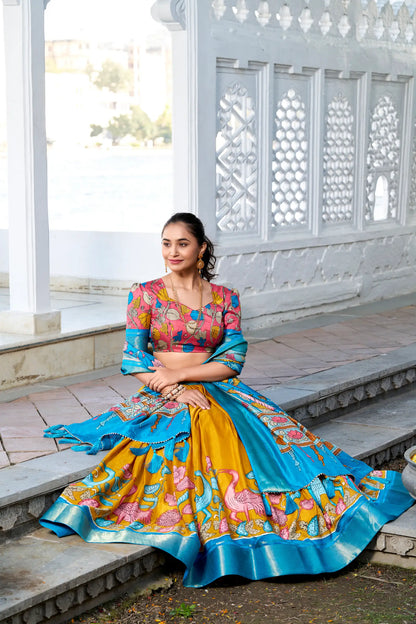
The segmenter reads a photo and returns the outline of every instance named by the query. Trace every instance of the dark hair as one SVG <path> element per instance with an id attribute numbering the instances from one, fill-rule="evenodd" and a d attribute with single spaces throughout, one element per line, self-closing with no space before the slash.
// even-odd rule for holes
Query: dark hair
<path id="1" fill-rule="evenodd" d="M 206 235 L 203 224 L 199 218 L 192 213 L 186 212 L 179 212 L 172 215 L 164 225 L 162 231 L 162 235 L 167 226 L 174 223 L 183 223 L 191 234 L 197 239 L 199 246 L 206 242 L 206 248 L 202 258 L 204 265 L 202 272 L 202 277 L 209 281 L 211 281 L 215 275 L 214 271 L 216 260 L 214 253 L 214 245 Z"/>

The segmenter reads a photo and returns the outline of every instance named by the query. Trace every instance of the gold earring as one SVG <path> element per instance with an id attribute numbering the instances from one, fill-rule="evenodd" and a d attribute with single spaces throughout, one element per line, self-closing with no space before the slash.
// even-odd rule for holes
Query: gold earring
<path id="1" fill-rule="evenodd" d="M 202 261 L 202 257 L 203 253 L 199 254 L 198 259 L 196 266 L 196 267 L 199 272 L 201 277 L 202 277 L 202 269 L 204 268 L 205 264 L 203 260 Z"/>
<path id="2" fill-rule="evenodd" d="M 169 272 L 168 271 L 168 269 L 166 261 L 165 262 L 165 273 Z"/>

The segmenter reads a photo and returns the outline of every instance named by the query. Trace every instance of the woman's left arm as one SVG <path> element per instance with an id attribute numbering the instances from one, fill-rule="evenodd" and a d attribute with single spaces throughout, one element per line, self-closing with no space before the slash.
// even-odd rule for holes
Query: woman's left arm
<path id="1" fill-rule="evenodd" d="M 219 381 L 236 376 L 238 372 L 223 364 L 215 362 L 209 362 L 204 364 L 178 369 L 171 369 L 164 367 L 149 367 L 155 370 L 147 384 L 153 391 L 161 392 L 165 387 L 176 383 L 189 382 L 210 382 Z"/>

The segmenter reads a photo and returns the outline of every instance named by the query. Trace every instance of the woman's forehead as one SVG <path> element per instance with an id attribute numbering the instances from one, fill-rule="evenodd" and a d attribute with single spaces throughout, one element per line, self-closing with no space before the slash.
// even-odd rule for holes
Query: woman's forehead
<path id="1" fill-rule="evenodd" d="M 188 229 L 185 224 L 181 222 L 176 222 L 178 223 L 173 223 L 166 226 L 162 234 L 162 239 L 177 240 L 187 240 L 189 241 L 196 240 L 192 233 Z"/>

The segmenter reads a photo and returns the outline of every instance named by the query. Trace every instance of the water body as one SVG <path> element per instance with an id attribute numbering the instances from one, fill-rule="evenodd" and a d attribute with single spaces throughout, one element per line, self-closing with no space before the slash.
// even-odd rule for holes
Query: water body
<path id="1" fill-rule="evenodd" d="M 151 149 L 115 148 L 104 149 L 90 148 L 63 149 L 53 146 L 48 149 L 49 205 L 50 230 L 122 231 L 133 232 L 160 232 L 161 227 L 173 210 L 173 166 L 171 149 Z M 7 160 L 3 154 L 0 158 L 0 228 L 7 228 Z"/>

